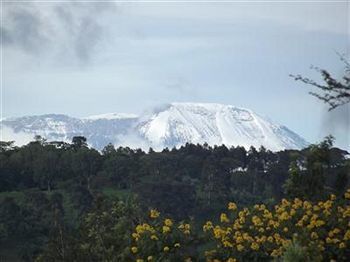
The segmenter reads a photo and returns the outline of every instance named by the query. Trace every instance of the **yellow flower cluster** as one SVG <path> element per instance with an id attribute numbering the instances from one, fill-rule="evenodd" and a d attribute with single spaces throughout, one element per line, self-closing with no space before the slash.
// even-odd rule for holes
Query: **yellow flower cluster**
<path id="1" fill-rule="evenodd" d="M 186 235 L 189 235 L 190 233 L 191 228 L 190 224 L 182 223 L 178 226 L 178 229 Z"/>
<path id="2" fill-rule="evenodd" d="M 132 233 L 132 245 L 130 249 L 131 253 L 135 259 L 135 261 L 160 261 L 181 257 L 181 260 L 191 261 L 191 259 L 185 254 L 183 250 L 187 243 L 191 238 L 191 226 L 187 223 L 181 223 L 177 224 L 170 218 L 162 219 L 159 212 L 155 209 L 151 209 L 149 215 L 150 220 L 149 223 L 144 223 L 140 224 L 135 227 L 135 232 Z"/>
<path id="3" fill-rule="evenodd" d="M 284 199 L 277 205 L 270 209 L 263 205 L 256 205 L 251 209 L 237 210 L 237 206 L 231 202 L 228 206 L 229 214 L 223 213 L 220 216 L 220 223 L 217 225 L 210 221 L 206 222 L 203 227 L 203 231 L 208 234 L 217 246 L 215 252 L 211 251 L 206 252 L 207 261 L 228 261 L 229 258 L 235 258 L 239 260 L 252 260 L 254 256 L 261 259 L 271 259 L 275 257 L 280 257 L 289 245 L 296 241 L 303 246 L 316 249 L 324 259 L 335 259 L 339 260 L 343 259 L 350 250 L 350 207 L 349 203 L 350 195 L 350 190 L 347 190 L 343 199 L 339 199 L 334 195 L 330 195 L 328 200 L 315 203 L 301 200 L 297 198 L 291 201 Z"/>
<path id="4" fill-rule="evenodd" d="M 151 209 L 150 212 L 150 218 L 154 219 L 159 217 L 160 213 L 155 209 Z"/>
<path id="5" fill-rule="evenodd" d="M 332 194 L 325 201 L 311 202 L 296 198 L 292 200 L 282 199 L 279 204 L 269 207 L 263 204 L 257 204 L 250 208 L 239 209 L 235 203 L 230 202 L 227 207 L 228 211 L 220 214 L 218 224 L 208 220 L 202 227 L 204 233 L 208 237 L 195 239 L 190 224 L 182 222 L 177 224 L 170 218 L 162 218 L 157 210 L 151 209 L 149 215 L 150 221 L 136 226 L 132 236 L 132 244 L 130 248 L 130 253 L 136 262 L 149 261 L 193 261 L 186 247 L 195 240 L 195 244 L 204 239 L 210 242 L 201 244 L 216 248 L 203 252 L 208 262 L 218 262 L 257 261 L 279 259 L 290 246 L 296 243 L 302 247 L 310 257 L 318 257 L 323 261 L 347 261 L 350 250 L 350 188 L 342 197 L 338 198 Z"/>

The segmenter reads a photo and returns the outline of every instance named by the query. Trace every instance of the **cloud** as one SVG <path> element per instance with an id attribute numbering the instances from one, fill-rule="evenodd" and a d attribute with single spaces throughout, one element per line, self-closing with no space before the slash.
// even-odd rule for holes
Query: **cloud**
<path id="1" fill-rule="evenodd" d="M 41 55 L 53 54 L 60 58 L 69 58 L 69 61 L 75 61 L 83 64 L 89 61 L 96 51 L 96 48 L 106 34 L 106 21 L 104 20 L 108 15 L 116 12 L 117 8 L 116 4 L 111 2 L 96 2 L 76 3 L 72 1 L 71 2 L 55 3 L 5 3 L 3 7 L 3 24 L 1 28 L 3 36 L 3 45 L 8 48 L 12 48 L 25 53 L 36 56 Z"/>
<path id="2" fill-rule="evenodd" d="M 125 147 L 127 146 L 133 149 L 137 149 L 139 148 L 145 151 L 148 151 L 150 147 L 152 147 L 150 143 L 135 132 L 132 132 L 132 131 L 127 134 L 123 135 L 118 135 L 117 137 L 117 141 L 119 142 L 115 143 L 116 148 L 117 147 Z"/>
<path id="3" fill-rule="evenodd" d="M 323 130 L 326 135 L 330 134 L 334 136 L 336 140 L 335 142 L 336 146 L 339 146 L 344 149 L 350 150 L 350 104 L 346 104 L 335 109 L 329 112 L 328 111 L 324 113 L 322 121 Z"/>
<path id="4" fill-rule="evenodd" d="M 31 141 L 33 141 L 34 135 L 23 132 L 16 132 L 11 128 L 4 126 L 2 126 L 1 129 L 1 141 L 15 141 L 15 145 L 17 146 L 21 146 L 27 144 Z"/>

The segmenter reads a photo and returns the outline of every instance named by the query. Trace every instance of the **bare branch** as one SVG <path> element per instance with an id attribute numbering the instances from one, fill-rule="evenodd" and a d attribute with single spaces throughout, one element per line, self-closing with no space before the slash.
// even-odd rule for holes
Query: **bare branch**
<path id="1" fill-rule="evenodd" d="M 311 68 L 315 70 L 320 73 L 323 79 L 324 84 L 317 83 L 316 81 L 300 75 L 290 75 L 294 80 L 303 82 L 304 83 L 315 87 L 319 89 L 322 93 L 312 92 L 308 92 L 313 96 L 321 100 L 329 105 L 329 111 L 330 111 L 340 106 L 350 102 L 350 63 L 346 60 L 344 55 L 337 53 L 340 57 L 341 61 L 345 64 L 345 75 L 343 76 L 341 82 L 332 77 L 328 71 L 312 66 Z"/>

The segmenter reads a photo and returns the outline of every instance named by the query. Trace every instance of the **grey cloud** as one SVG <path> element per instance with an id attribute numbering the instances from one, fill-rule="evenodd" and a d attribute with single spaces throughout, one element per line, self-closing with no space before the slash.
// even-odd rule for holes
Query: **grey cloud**
<path id="1" fill-rule="evenodd" d="M 23 50 L 27 52 L 33 53 L 37 53 L 41 48 L 43 44 L 47 42 L 47 40 L 40 29 L 42 22 L 39 15 L 36 15 L 34 10 L 29 6 L 17 6 L 17 8 L 13 4 L 9 5 L 4 5 L 4 13 L 3 24 L 1 28 L 3 36 L 3 45 L 10 45 Z"/>
<path id="2" fill-rule="evenodd" d="M 350 105 L 346 103 L 346 105 L 341 106 L 332 111 L 328 112 L 325 112 L 323 120 L 323 128 L 328 134 L 332 134 L 336 139 L 336 144 L 347 145 L 349 148 L 350 144 Z"/>
<path id="3" fill-rule="evenodd" d="M 61 57 L 65 55 L 71 60 L 72 58 L 80 63 L 86 63 L 92 56 L 97 46 L 106 32 L 104 25 L 101 18 L 107 14 L 112 14 L 117 10 L 115 3 L 98 2 L 92 3 L 77 3 L 72 1 L 67 3 L 11 3 L 4 5 L 3 12 L 3 25 L 1 28 L 3 35 L 3 40 L 2 44 L 6 47 L 14 48 L 29 54 L 36 55 L 46 53 L 54 53 Z"/>

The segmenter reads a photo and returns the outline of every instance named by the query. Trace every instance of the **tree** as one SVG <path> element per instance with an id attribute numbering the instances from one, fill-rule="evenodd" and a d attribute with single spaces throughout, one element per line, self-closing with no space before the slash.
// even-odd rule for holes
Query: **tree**
<path id="1" fill-rule="evenodd" d="M 13 141 L 0 141 L 0 152 L 5 152 L 11 150 L 13 150 L 15 146 L 14 145 L 15 142 Z"/>
<path id="2" fill-rule="evenodd" d="M 72 157 L 72 169 L 73 171 L 77 176 L 78 177 L 82 178 L 82 182 L 86 185 L 88 190 L 92 189 L 91 188 L 91 180 L 93 176 L 97 175 L 98 172 L 100 168 L 101 162 L 101 156 L 98 151 L 82 146 L 84 147 L 79 147 Z"/>
<path id="3" fill-rule="evenodd" d="M 117 151 L 116 150 L 113 144 L 111 143 L 108 144 L 108 145 L 103 148 L 102 153 L 105 156 L 116 154 Z"/>
<path id="4" fill-rule="evenodd" d="M 290 166 L 289 174 L 288 178 L 283 186 L 285 194 L 290 198 L 300 197 L 303 196 L 302 191 L 302 176 L 301 171 L 297 163 L 297 161 L 293 161 Z"/>
<path id="5" fill-rule="evenodd" d="M 306 77 L 299 75 L 290 75 L 297 81 L 301 81 L 306 84 L 311 85 L 319 89 L 320 93 L 318 92 L 308 92 L 312 95 L 323 101 L 329 105 L 329 111 L 333 110 L 339 106 L 346 104 L 350 102 L 350 65 L 349 61 L 347 61 L 343 55 L 340 55 L 340 59 L 345 65 L 345 73 L 341 80 L 335 79 L 327 70 L 316 67 L 311 67 L 320 73 L 323 79 L 324 83 L 318 83 L 315 81 Z"/>
<path id="6" fill-rule="evenodd" d="M 76 136 L 72 138 L 72 143 L 75 148 L 78 148 L 87 147 L 87 139 L 85 137 L 81 136 Z"/>
<path id="7" fill-rule="evenodd" d="M 293 160 L 290 165 L 289 176 L 283 186 L 286 195 L 291 198 L 296 197 L 303 197 L 311 200 L 323 196 L 325 193 L 327 176 L 329 177 L 331 166 L 331 154 L 334 138 L 331 136 L 327 136 L 323 141 L 318 144 L 312 145 L 305 149 L 302 158 L 297 159 L 298 155 L 292 155 Z"/>
<path id="8" fill-rule="evenodd" d="M 55 147 L 51 145 L 41 147 L 40 153 L 34 161 L 33 170 L 33 177 L 35 182 L 41 186 L 45 186 L 48 192 L 51 192 L 52 187 L 60 172 L 61 165 L 59 161 L 59 155 Z"/>
<path id="9" fill-rule="evenodd" d="M 131 261 L 129 248 L 130 238 L 132 231 L 140 217 L 140 211 L 133 198 L 125 202 L 117 201 L 111 204 L 101 198 L 93 209 L 82 217 L 79 229 L 74 235 L 68 232 L 63 232 L 62 239 L 59 233 L 55 235 L 50 240 L 45 249 L 36 260 L 37 262 L 46 261 L 84 261 L 88 262 L 101 261 L 108 261 L 112 262 L 123 261 Z"/>

